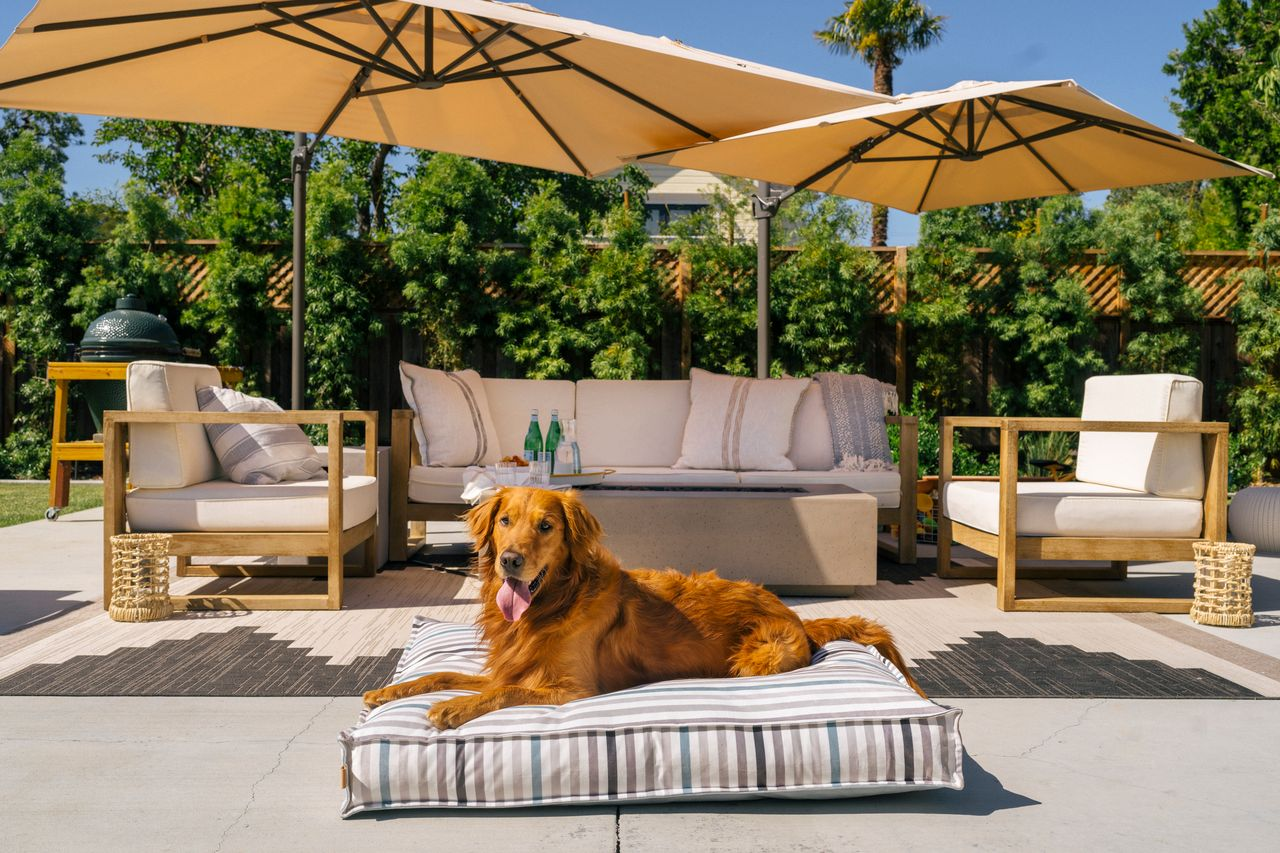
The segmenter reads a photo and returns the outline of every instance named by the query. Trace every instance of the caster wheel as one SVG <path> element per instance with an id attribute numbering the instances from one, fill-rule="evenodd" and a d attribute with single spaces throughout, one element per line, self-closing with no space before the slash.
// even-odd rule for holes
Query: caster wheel
<path id="1" fill-rule="evenodd" d="M 45 518 L 50 521 L 54 521 L 58 519 L 61 509 L 57 507 L 50 507 L 46 509 Z"/>

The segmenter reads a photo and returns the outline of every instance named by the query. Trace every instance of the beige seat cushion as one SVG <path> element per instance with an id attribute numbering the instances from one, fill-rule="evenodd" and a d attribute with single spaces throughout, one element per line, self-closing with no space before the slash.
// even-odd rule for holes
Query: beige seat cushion
<path id="1" fill-rule="evenodd" d="M 131 529 L 136 532 L 322 532 L 328 530 L 328 482 L 325 474 L 310 480 L 261 485 L 244 485 L 221 479 L 175 489 L 134 489 L 126 496 L 126 508 Z M 351 528 L 376 515 L 378 502 L 377 479 L 371 476 L 347 476 L 343 478 L 343 528 Z"/>
<path id="2" fill-rule="evenodd" d="M 900 503 L 900 474 L 896 471 L 874 471 L 860 472 L 839 470 L 833 471 L 818 471 L 801 470 L 788 472 L 768 471 L 740 471 L 740 482 L 747 485 L 843 485 L 873 496 L 877 499 L 878 508 L 885 509 L 897 508 Z"/>
<path id="3" fill-rule="evenodd" d="M 1070 536 L 1104 538 L 1194 538 L 1201 534 L 1204 507 L 1199 500 L 1167 498 L 1117 487 L 1077 482 L 1032 482 L 1018 484 L 1017 533 L 1026 536 Z M 992 534 L 999 534 L 999 483 L 990 481 L 948 483 L 943 499 L 943 513 L 952 520 Z"/>
<path id="4" fill-rule="evenodd" d="M 203 425 L 199 423 L 178 424 L 136 424 L 129 428 L 130 455 L 129 478 L 133 485 L 144 488 L 178 488 L 205 482 L 223 475 Z M 198 387 L 222 387 L 219 371 L 212 366 L 154 361 L 137 361 L 128 365 L 126 372 L 127 407 L 129 411 L 199 412 L 196 393 Z"/>
<path id="5" fill-rule="evenodd" d="M 1204 466 L 1201 435 L 1195 434 L 1111 433 L 1086 432 L 1080 434 L 1076 471 L 1076 480 L 1145 492 L 1165 497 L 1200 499 L 1204 493 Z M 1198 379 L 1174 374 L 1141 375 L 1091 377 L 1086 383 L 1081 418 L 1088 420 L 1181 422 L 1200 422 L 1203 386 Z"/>
<path id="6" fill-rule="evenodd" d="M 540 426 L 544 439 L 550 422 L 552 409 L 558 410 L 562 422 L 575 417 L 575 382 L 564 380 L 499 379 L 482 379 L 499 445 L 500 456 L 521 455 L 532 409 L 539 410 Z"/>
<path id="7" fill-rule="evenodd" d="M 583 467 L 647 466 L 671 467 L 680 455 L 682 439 L 690 408 L 690 382 L 686 380 L 584 380 L 577 382 L 576 420 Z"/>

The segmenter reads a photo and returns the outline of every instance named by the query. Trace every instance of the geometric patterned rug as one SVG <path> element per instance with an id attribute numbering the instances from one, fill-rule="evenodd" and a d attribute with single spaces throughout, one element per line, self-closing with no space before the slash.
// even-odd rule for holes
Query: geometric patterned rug
<path id="1" fill-rule="evenodd" d="M 414 616 L 421 614 L 450 621 L 471 622 L 478 611 L 477 584 L 459 572 L 461 561 L 445 559 L 434 568 L 411 566 L 390 569 L 371 579 L 347 579 L 344 611 L 181 614 L 158 623 L 115 623 L 95 604 L 47 624 L 38 639 L 0 655 L 0 695 L 123 696 L 345 696 L 381 686 L 389 679 Z M 803 618 L 860 614 L 888 624 L 926 693 L 938 698 L 1280 698 L 1280 662 L 1221 641 L 1208 648 L 1176 629 L 1200 633 L 1163 617 L 1132 618 L 1117 614 L 1002 613 L 994 608 L 992 584 L 980 581 L 944 581 L 920 569 L 905 569 L 884 562 L 878 585 L 852 598 L 787 598 Z M 214 581 L 185 578 L 174 586 L 211 588 L 233 585 L 264 591 L 300 580 Z"/>

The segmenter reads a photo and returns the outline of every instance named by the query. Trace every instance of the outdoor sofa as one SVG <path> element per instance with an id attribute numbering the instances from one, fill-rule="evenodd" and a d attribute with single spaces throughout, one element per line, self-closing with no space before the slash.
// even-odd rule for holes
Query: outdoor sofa
<path id="1" fill-rule="evenodd" d="M 877 524 L 898 526 L 896 547 L 889 550 L 900 563 L 915 563 L 916 418 L 886 413 L 885 421 L 900 428 L 900 462 L 897 470 L 833 470 L 833 441 L 823 398 L 816 380 L 803 393 L 793 414 L 789 457 L 796 470 L 738 470 L 676 467 L 691 406 L 690 380 L 583 380 L 579 381 L 476 378 L 482 385 L 501 456 L 520 455 L 531 410 L 539 409 L 544 430 L 553 408 L 562 420 L 575 419 L 583 469 L 611 469 L 609 484 L 656 483 L 675 485 L 742 486 L 843 485 L 872 495 L 878 503 Z M 429 466 L 421 464 L 419 429 L 414 410 L 393 410 L 390 515 L 391 560 L 405 560 L 409 541 L 407 523 L 456 520 L 468 509 L 461 496 L 467 466 Z"/>

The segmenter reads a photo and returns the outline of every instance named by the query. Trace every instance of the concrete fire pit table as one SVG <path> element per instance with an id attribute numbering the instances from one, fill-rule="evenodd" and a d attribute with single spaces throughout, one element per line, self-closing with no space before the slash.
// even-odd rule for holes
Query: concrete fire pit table
<path id="1" fill-rule="evenodd" d="M 703 486 L 632 483 L 611 486 L 606 483 L 580 490 L 580 496 L 605 529 L 605 545 L 617 555 L 625 568 L 674 568 L 684 572 L 716 570 L 721 577 L 755 581 L 783 594 L 802 595 L 852 594 L 858 586 L 873 586 L 876 581 L 876 544 L 877 502 L 873 496 L 839 485 L 781 486 Z"/>

